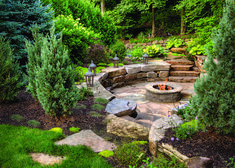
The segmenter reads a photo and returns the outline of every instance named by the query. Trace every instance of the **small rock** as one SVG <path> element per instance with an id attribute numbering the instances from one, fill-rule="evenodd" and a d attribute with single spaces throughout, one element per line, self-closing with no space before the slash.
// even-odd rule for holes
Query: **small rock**
<path id="1" fill-rule="evenodd" d="M 189 158 L 186 162 L 187 168 L 212 168 L 213 166 L 213 162 L 210 158 L 202 157 L 191 157 L 193 158 Z"/>

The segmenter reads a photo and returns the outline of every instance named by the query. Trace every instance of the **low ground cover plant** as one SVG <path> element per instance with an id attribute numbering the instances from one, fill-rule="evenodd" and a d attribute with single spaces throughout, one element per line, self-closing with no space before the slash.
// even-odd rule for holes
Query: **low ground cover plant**
<path id="1" fill-rule="evenodd" d="M 159 45 L 156 45 L 154 44 L 150 46 L 145 47 L 147 48 L 142 51 L 146 52 L 150 57 L 165 57 L 167 55 L 165 49 Z"/>
<path id="2" fill-rule="evenodd" d="M 67 158 L 59 164 L 47 166 L 49 168 L 56 167 L 60 168 L 75 167 L 86 167 L 109 168 L 113 167 L 107 163 L 103 158 L 85 146 L 81 146 L 55 145 L 54 141 L 55 142 L 65 137 L 62 133 L 51 131 L 45 131 L 34 128 L 30 128 L 21 126 L 0 125 L 0 144 L 1 148 L 0 157 L 0 167 L 5 168 L 15 168 L 22 167 L 26 168 L 35 167 L 43 168 L 46 165 L 42 165 L 38 162 L 34 162 L 30 156 L 30 153 L 43 153 L 58 156 L 62 156 Z"/>

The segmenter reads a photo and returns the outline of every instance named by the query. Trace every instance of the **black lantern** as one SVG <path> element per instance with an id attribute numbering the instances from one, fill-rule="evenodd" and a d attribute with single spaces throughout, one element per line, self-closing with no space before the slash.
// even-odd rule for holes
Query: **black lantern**
<path id="1" fill-rule="evenodd" d="M 93 72 L 94 72 L 94 76 L 96 76 L 96 66 L 93 62 L 93 60 L 92 60 L 90 65 L 89 66 L 89 67 L 92 73 Z"/>
<path id="2" fill-rule="evenodd" d="M 149 57 L 146 52 L 143 56 L 143 64 L 148 64 L 148 59 Z"/>
<path id="3" fill-rule="evenodd" d="M 87 86 L 88 87 L 93 87 L 94 79 L 94 75 L 91 71 L 89 67 L 88 70 L 89 71 L 85 74 L 85 78 Z"/>
<path id="4" fill-rule="evenodd" d="M 118 66 L 119 62 L 119 57 L 118 59 L 117 54 L 115 54 L 115 57 L 113 59 L 114 68 L 118 68 L 119 64 Z"/>

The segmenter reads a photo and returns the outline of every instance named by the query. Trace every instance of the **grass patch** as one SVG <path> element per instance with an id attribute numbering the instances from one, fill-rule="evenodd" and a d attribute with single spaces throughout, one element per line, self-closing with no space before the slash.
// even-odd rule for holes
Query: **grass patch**
<path id="1" fill-rule="evenodd" d="M 40 126 L 40 122 L 39 122 L 35 120 L 30 120 L 26 123 L 29 123 L 27 124 L 33 127 L 37 127 Z"/>
<path id="2" fill-rule="evenodd" d="M 75 108 L 80 110 L 85 109 L 86 109 L 86 106 L 82 104 L 77 103 L 75 107 Z"/>
<path id="3" fill-rule="evenodd" d="M 90 116 L 95 117 L 102 117 L 102 115 L 97 112 L 94 111 L 90 111 L 89 114 Z"/>
<path id="4" fill-rule="evenodd" d="M 25 119 L 24 118 L 24 117 L 18 114 L 14 114 L 16 115 L 12 115 L 11 118 L 13 120 L 15 120 L 19 122 Z"/>
<path id="5" fill-rule="evenodd" d="M 110 102 L 108 100 L 104 98 L 99 97 L 94 100 L 95 103 L 104 104 L 108 104 Z"/>
<path id="6" fill-rule="evenodd" d="M 59 140 L 65 136 L 60 133 L 52 131 L 45 131 L 34 128 L 23 127 L 23 126 L 18 127 L 10 125 L 0 125 L 0 146 L 1 150 L 0 155 L 0 168 L 17 168 L 21 167 L 26 168 L 30 168 L 35 167 L 40 168 L 44 168 L 45 166 L 33 161 L 30 155 L 31 152 L 38 153 L 43 153 L 58 156 L 63 156 L 68 158 L 60 163 L 62 164 L 46 166 L 47 168 L 58 167 L 56 168 L 79 167 L 85 167 L 108 168 L 112 167 L 100 156 L 85 146 L 81 146 L 55 145 L 55 141 Z"/>
<path id="7" fill-rule="evenodd" d="M 97 104 L 93 104 L 92 107 L 94 110 L 102 111 L 105 107 L 103 105 Z"/>

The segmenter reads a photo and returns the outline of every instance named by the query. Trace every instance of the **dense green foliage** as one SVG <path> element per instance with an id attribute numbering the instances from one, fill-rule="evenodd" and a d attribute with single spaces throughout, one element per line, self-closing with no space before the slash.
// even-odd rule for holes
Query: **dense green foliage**
<path id="1" fill-rule="evenodd" d="M 196 95 L 192 97 L 191 108 L 191 113 L 187 116 L 198 116 L 198 119 L 203 123 L 208 126 L 216 128 L 219 131 L 226 133 L 231 133 L 235 134 L 234 130 L 235 130 L 235 91 L 234 93 L 235 83 L 234 77 L 235 75 L 235 62 L 234 58 L 235 52 L 235 11 L 235 3 L 231 1 L 226 0 L 223 17 L 222 18 L 217 31 L 213 36 L 214 43 L 214 47 L 216 55 L 218 62 L 216 63 L 211 52 L 207 51 L 208 53 L 207 61 L 205 63 L 205 69 L 208 75 L 205 75 L 201 78 L 196 81 L 194 88 Z"/>
<path id="2" fill-rule="evenodd" d="M 65 136 L 61 133 L 53 131 L 45 131 L 34 128 L 34 129 L 26 127 L 19 127 L 7 125 L 0 125 L 0 145 L 1 149 L 0 156 L 0 168 L 20 168 L 18 167 L 26 168 L 31 168 L 33 167 L 42 168 L 46 166 L 34 161 L 31 158 L 30 153 L 43 153 L 56 156 L 62 156 L 67 158 L 59 164 L 51 165 L 47 165 L 48 168 L 56 167 L 61 168 L 83 167 L 84 168 L 92 167 L 101 168 L 111 168 L 111 166 L 100 156 L 85 146 L 56 145 L 55 141 L 62 139 Z"/>
<path id="3" fill-rule="evenodd" d="M 105 45 L 97 44 L 91 44 L 87 50 L 86 56 L 85 58 L 85 62 L 87 63 L 91 63 L 91 60 L 93 60 L 95 64 L 100 63 L 102 63 L 109 62 L 108 55 L 107 47 L 103 46 Z"/>
<path id="4" fill-rule="evenodd" d="M 107 45 L 114 43 L 116 31 L 116 27 L 115 26 L 111 21 L 108 16 L 104 15 L 103 17 L 102 15 L 99 8 L 94 6 L 94 4 L 89 2 L 89 0 L 42 0 L 47 4 L 51 4 L 53 9 L 55 10 L 55 15 L 56 17 L 60 15 L 66 15 L 64 16 L 72 15 L 73 19 L 75 20 L 79 18 L 79 22 L 83 24 L 84 27 L 90 28 L 96 33 L 100 33 L 101 35 L 101 40 Z"/>
<path id="5" fill-rule="evenodd" d="M 42 37 L 40 35 L 38 36 L 42 38 L 35 38 L 35 44 L 41 44 L 41 50 L 36 54 L 37 46 L 32 46 L 27 48 L 28 53 L 32 53 L 30 57 L 35 57 L 40 58 L 41 66 L 36 63 L 35 65 L 36 69 L 32 69 L 33 75 L 29 76 L 30 80 L 28 81 L 35 81 L 36 92 L 36 96 L 41 104 L 46 113 L 52 116 L 58 116 L 63 115 L 70 114 L 70 109 L 74 107 L 76 103 L 79 99 L 79 92 L 76 86 L 74 85 L 75 81 L 74 71 L 72 68 L 72 64 L 68 55 L 68 51 L 64 47 L 62 43 L 62 39 L 61 35 L 58 40 L 54 34 L 54 28 L 51 28 L 50 36 Z M 37 59 L 33 58 L 28 61 L 33 61 Z M 30 65 L 33 65 L 33 62 L 29 62 Z M 31 83 L 28 84 L 31 85 Z"/>
<path id="6" fill-rule="evenodd" d="M 125 46 L 121 41 L 118 41 L 110 47 L 111 51 L 110 56 L 110 58 L 114 58 L 116 53 L 117 55 L 117 56 L 121 62 L 122 61 L 125 59 L 126 55 L 126 50 L 127 50 Z"/>
<path id="7" fill-rule="evenodd" d="M 9 41 L 7 41 L 0 36 L 0 81 L 0 102 L 5 101 L 9 101 L 13 100 L 19 91 L 20 91 L 23 84 L 23 83 L 20 78 L 21 74 L 19 71 L 19 65 L 14 62 L 13 59 L 12 49 L 11 49 Z"/>
<path id="8" fill-rule="evenodd" d="M 11 48 L 14 49 L 13 53 L 14 59 L 18 60 L 20 64 L 21 69 L 25 70 L 25 66 L 27 62 L 27 53 L 24 47 L 24 39 L 31 41 L 33 40 L 32 35 L 30 29 L 33 25 L 37 24 L 41 33 L 48 33 L 50 28 L 52 24 L 52 19 L 53 15 L 52 11 L 49 11 L 49 6 L 43 6 L 40 0 L 35 1 L 33 0 L 1 0 L 0 5 L 0 35 L 6 37 L 6 39 L 10 40 Z"/>
<path id="9" fill-rule="evenodd" d="M 149 55 L 147 56 L 154 57 L 163 57 L 164 56 L 165 58 L 166 54 L 165 49 L 159 45 L 156 45 L 154 44 L 150 46 L 145 47 L 147 48 L 143 50 L 145 52 Z"/>

